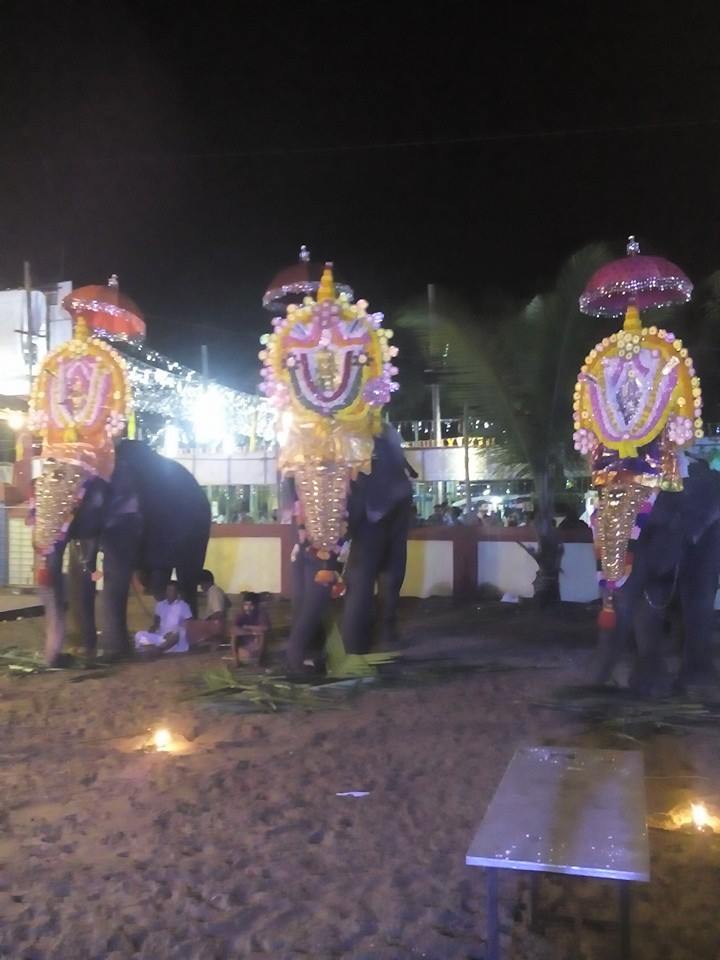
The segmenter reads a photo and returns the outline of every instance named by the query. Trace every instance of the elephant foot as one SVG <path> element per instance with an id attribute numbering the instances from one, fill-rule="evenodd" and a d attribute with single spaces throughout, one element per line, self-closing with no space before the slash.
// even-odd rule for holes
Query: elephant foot
<path id="1" fill-rule="evenodd" d="M 656 700 L 665 699 L 671 696 L 675 690 L 672 678 L 666 673 L 656 671 L 650 674 L 637 670 L 633 670 L 628 681 L 628 686 L 631 693 L 640 698 Z"/>
<path id="2" fill-rule="evenodd" d="M 324 669 L 317 663 L 307 660 L 300 666 L 289 667 L 286 674 L 287 681 L 291 683 L 304 684 L 312 683 L 325 675 Z"/>
<path id="3" fill-rule="evenodd" d="M 720 699 L 720 678 L 715 671 L 711 670 L 701 675 L 693 674 L 681 674 L 677 682 L 678 691 L 691 698 L 703 701 L 716 701 Z"/>
<path id="4" fill-rule="evenodd" d="M 614 677 L 613 672 L 603 668 L 593 667 L 590 672 L 587 681 L 588 686 L 599 688 L 616 688 L 618 684 Z"/>
<path id="5" fill-rule="evenodd" d="M 92 663 L 100 665 L 108 665 L 122 662 L 126 662 L 133 659 L 134 655 L 132 650 L 116 652 L 104 652 L 93 657 Z"/>
<path id="6" fill-rule="evenodd" d="M 77 659 L 73 654 L 66 652 L 61 652 L 46 660 L 46 665 L 48 668 L 59 669 L 65 669 L 77 667 Z"/>

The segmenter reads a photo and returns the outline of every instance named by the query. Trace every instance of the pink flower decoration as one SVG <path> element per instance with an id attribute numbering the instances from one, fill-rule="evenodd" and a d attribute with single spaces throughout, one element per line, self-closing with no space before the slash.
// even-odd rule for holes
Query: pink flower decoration
<path id="1" fill-rule="evenodd" d="M 573 433 L 574 448 L 583 455 L 587 455 L 591 454 L 597 445 L 598 441 L 593 431 L 585 428 L 581 428 Z"/>

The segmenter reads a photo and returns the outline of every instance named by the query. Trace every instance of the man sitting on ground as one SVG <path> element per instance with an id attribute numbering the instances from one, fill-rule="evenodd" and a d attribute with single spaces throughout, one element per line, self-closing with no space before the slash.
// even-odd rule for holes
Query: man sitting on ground
<path id="1" fill-rule="evenodd" d="M 189 648 L 185 624 L 193 617 L 190 608 L 184 600 L 180 599 L 177 582 L 171 580 L 166 587 L 165 599 L 156 604 L 154 620 L 149 631 L 138 631 L 135 636 L 135 647 L 139 652 L 166 653 L 180 653 L 187 652 Z"/>
<path id="2" fill-rule="evenodd" d="M 244 592 L 243 597 L 242 609 L 235 620 L 232 636 L 232 652 L 238 667 L 243 663 L 259 664 L 263 655 L 266 640 L 271 629 L 269 619 L 266 612 L 261 607 L 259 594 L 251 592 Z"/>
<path id="3" fill-rule="evenodd" d="M 213 573 L 209 570 L 203 570 L 199 579 L 199 585 L 205 599 L 203 619 L 193 620 L 188 626 L 188 639 L 191 646 L 213 641 L 218 643 L 226 640 L 227 630 L 227 615 L 230 605 L 225 593 L 215 582 Z"/>

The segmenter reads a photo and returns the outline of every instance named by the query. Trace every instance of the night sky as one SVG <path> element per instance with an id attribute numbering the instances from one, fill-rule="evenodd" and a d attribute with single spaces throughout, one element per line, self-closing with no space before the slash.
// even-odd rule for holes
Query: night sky
<path id="1" fill-rule="evenodd" d="M 621 250 L 627 233 L 638 233 L 646 252 L 661 252 L 683 266 L 694 281 L 720 266 L 720 18 L 707 3 L 707 21 L 694 18 L 699 5 L 655 5 L 650 18 L 624 4 L 489 4 L 473 2 L 419 5 L 336 3 L 255 4 L 179 3 L 4 3 L 0 75 L 3 116 L 0 150 L 0 283 L 17 285 L 28 257 L 38 280 L 69 278 L 77 285 L 103 281 L 113 271 L 147 315 L 150 345 L 198 366 L 200 343 L 209 344 L 211 373 L 232 384 L 255 388 L 257 338 L 269 325 L 259 300 L 274 272 L 295 260 L 300 243 L 309 244 L 315 260 L 332 259 L 360 296 L 391 316 L 433 281 L 471 302 L 489 288 L 527 297 L 549 285 L 564 258 L 588 242 L 605 239 Z"/>

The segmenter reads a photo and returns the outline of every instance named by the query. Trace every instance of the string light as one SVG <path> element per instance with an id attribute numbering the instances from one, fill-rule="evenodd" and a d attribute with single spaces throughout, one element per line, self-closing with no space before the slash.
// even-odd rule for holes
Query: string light
<path id="1" fill-rule="evenodd" d="M 244 439 L 252 437 L 267 443 L 274 442 L 276 414 L 266 399 L 231 389 L 214 382 L 207 383 L 199 373 L 144 346 L 128 343 L 111 338 L 113 343 L 125 355 L 137 419 L 144 429 L 147 424 L 146 437 L 150 443 L 159 443 L 166 428 L 162 426 L 153 433 L 149 426 L 153 416 L 158 416 L 165 423 L 171 422 L 176 426 L 178 441 L 182 435 L 191 442 L 214 446 L 220 444 L 227 450 L 229 437 L 239 447 Z"/>

